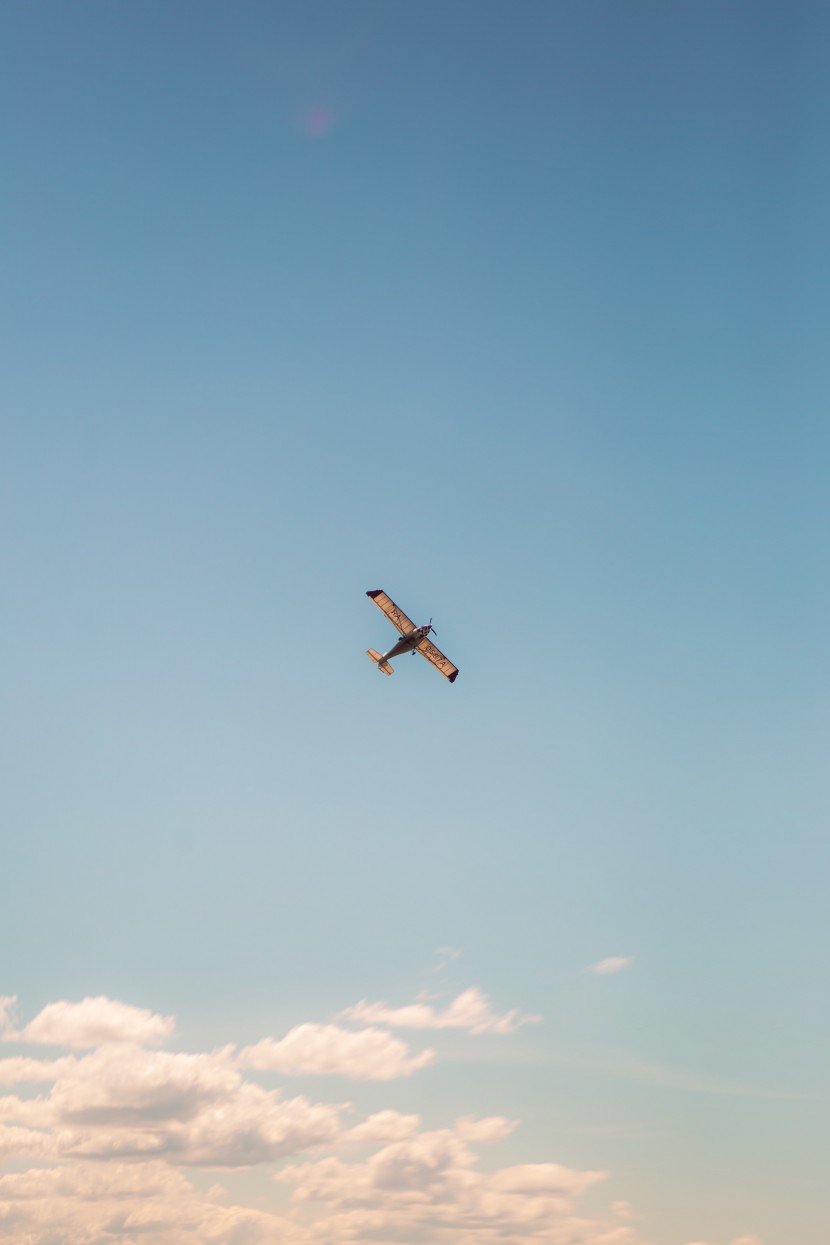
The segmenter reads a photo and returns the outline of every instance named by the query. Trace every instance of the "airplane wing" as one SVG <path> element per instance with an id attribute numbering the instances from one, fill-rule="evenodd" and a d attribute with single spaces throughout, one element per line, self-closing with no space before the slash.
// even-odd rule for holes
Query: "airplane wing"
<path id="1" fill-rule="evenodd" d="M 423 638 L 415 649 L 450 681 L 454 682 L 460 672 L 428 638 Z"/>
<path id="2" fill-rule="evenodd" d="M 383 590 L 368 591 L 366 595 L 371 598 L 402 635 L 406 634 L 414 629 L 415 625 L 396 605 Z"/>

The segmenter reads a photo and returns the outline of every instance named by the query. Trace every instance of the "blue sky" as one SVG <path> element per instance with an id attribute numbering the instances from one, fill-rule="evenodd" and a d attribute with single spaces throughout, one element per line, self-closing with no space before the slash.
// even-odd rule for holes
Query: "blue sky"
<path id="1" fill-rule="evenodd" d="M 46 1189 L 59 1167 L 68 1187 L 30 1239 L 90 1245 L 101 1238 L 87 1182 L 106 1181 L 112 1223 L 130 1196 L 158 1197 L 156 1243 L 344 1240 L 345 1187 L 370 1187 L 351 1239 L 466 1244 L 491 1227 L 509 1241 L 557 1245 L 568 1229 L 588 1245 L 824 1245 L 827 1075 L 827 534 L 828 10 L 808 3 L 286 3 L 146 2 L 0 5 L 3 281 L 0 386 L 0 566 L 5 592 L 0 993 L 8 996 L 7 1059 L 70 1059 L 21 1081 L 23 1065 L 0 1062 L 9 1084 L 0 1137 L 0 1203 L 15 1241 L 24 1168 Z M 419 624 L 434 616 L 439 643 L 462 671 L 454 686 L 407 657 L 383 680 L 362 654 L 395 638 L 364 592 L 382 586 Z M 354 1102 L 349 1128 L 383 1111 L 421 1120 L 373 1132 L 374 1158 L 319 1114 L 287 1149 L 263 1138 L 276 1086 L 321 1105 Z M 193 1135 L 174 1158 L 186 1121 L 144 1099 L 149 1066 L 162 1078 L 199 1077 L 205 1120 L 220 1099 L 240 1125 L 220 1154 Z M 370 1180 L 395 1161 L 417 1185 L 415 1151 L 442 1173 L 440 1230 Z M 101 1137 L 84 1086 L 110 1084 L 112 1132 Z M 480 1141 L 478 1221 L 458 1200 Z M 542 1019 L 475 1031 L 476 987 L 493 1016 Z M 484 1138 L 452 1122 L 471 1116 L 522 1122 Z M 128 1118 L 153 1156 L 122 1166 Z M 362 999 L 388 1005 L 380 1022 L 336 1017 Z M 249 1098 L 263 1148 L 243 1162 Z M 69 1101 L 90 1132 L 63 1144 Z M 351 1061 L 325 1073 L 314 1062 L 320 1044 Z M 276 1054 L 244 1053 L 312 1023 Z M 194 1201 L 215 1180 L 227 1187 L 225 1206 Z M 527 1210 L 533 1181 L 546 1182 L 541 1220 Z M 401 1075 L 372 1079 L 381 1045 Z M 397 1011 L 424 994 L 416 1026 Z M 288 1201 L 286 1180 L 319 1202 Z M 176 1229 L 186 1204 L 201 1228 Z"/>

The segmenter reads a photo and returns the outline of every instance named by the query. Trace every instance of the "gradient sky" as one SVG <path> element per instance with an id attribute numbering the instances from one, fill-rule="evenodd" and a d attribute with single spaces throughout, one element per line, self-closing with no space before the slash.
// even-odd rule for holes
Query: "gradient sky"
<path id="1" fill-rule="evenodd" d="M 0 940 L 0 1049 L 0 1240 L 35 1245 L 248 1244 L 503 1245 L 827 1245 L 828 1071 L 828 451 L 830 9 L 813 0 L 332 2 L 316 0 L 1 0 L 0 560 L 3 594 Z M 462 671 L 455 686 L 406 656 L 387 680 L 362 655 L 395 635 L 364 593 L 382 587 L 419 623 L 434 617 L 439 644 Z"/>

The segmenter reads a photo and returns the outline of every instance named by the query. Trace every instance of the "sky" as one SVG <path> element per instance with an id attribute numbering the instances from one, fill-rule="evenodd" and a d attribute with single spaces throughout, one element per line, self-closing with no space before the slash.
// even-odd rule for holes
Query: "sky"
<path id="1" fill-rule="evenodd" d="M 281 0 L 0 0 L 0 241 L 0 545 L 4 630 L 0 723 L 0 1241 L 41 1245 L 819 1245 L 827 1243 L 828 975 L 828 426 L 830 11 L 817 1 L 459 0 Z M 396 634 L 364 593 L 380 587 L 435 639 L 461 672 L 454 685 L 408 655 L 383 679 L 363 654 L 391 647 Z"/>

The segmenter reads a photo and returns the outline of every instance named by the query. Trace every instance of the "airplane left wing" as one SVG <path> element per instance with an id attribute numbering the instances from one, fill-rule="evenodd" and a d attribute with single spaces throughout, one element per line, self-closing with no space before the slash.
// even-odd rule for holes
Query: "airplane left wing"
<path id="1" fill-rule="evenodd" d="M 423 638 L 415 649 L 452 683 L 457 678 L 459 671 L 428 638 Z"/>
<path id="2" fill-rule="evenodd" d="M 371 598 L 403 636 L 414 629 L 415 625 L 399 608 L 383 590 L 367 591 L 366 595 Z"/>

